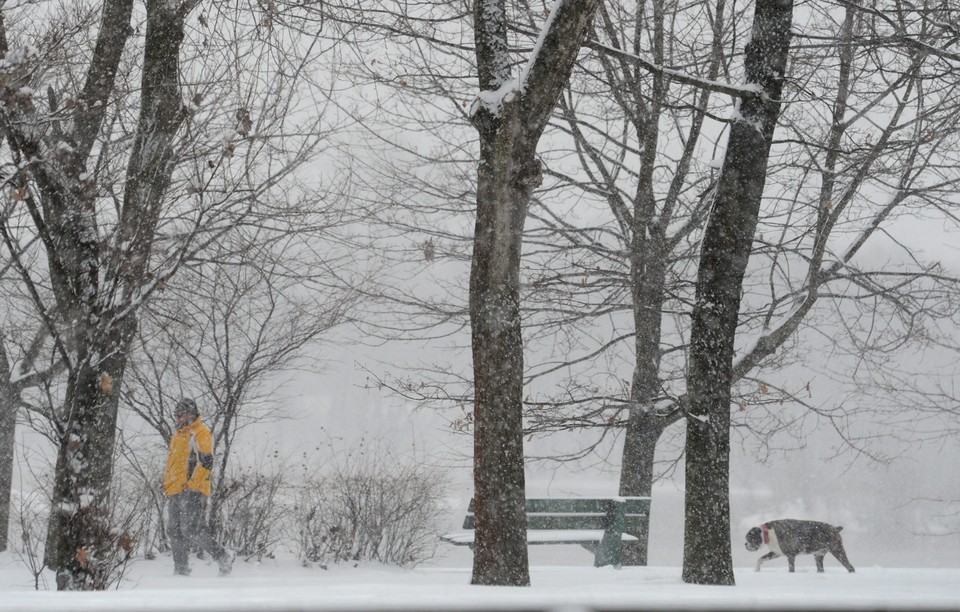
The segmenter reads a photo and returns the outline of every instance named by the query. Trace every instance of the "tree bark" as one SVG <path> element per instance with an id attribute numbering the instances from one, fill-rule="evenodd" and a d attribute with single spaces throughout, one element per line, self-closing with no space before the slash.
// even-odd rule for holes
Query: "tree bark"
<path id="1" fill-rule="evenodd" d="M 478 99 L 472 117 L 480 138 L 477 208 L 470 286 L 470 308 L 475 395 L 474 422 L 474 473 L 476 528 L 472 584 L 522 586 L 530 584 L 527 552 L 522 420 L 523 356 L 519 295 L 520 267 L 523 228 L 532 191 L 542 182 L 540 162 L 535 158 L 536 146 L 570 72 L 599 0 L 558 0 L 516 88 L 510 89 L 510 60 L 507 39 L 507 12 L 503 0 L 478 0 L 475 5 L 475 36 L 480 90 L 489 97 Z"/>
<path id="2" fill-rule="evenodd" d="M 691 332 L 691 354 L 687 380 L 690 408 L 687 417 L 684 555 L 682 577 L 686 583 L 734 585 L 731 550 L 729 500 L 730 401 L 735 338 L 742 285 L 758 217 L 770 147 L 778 116 L 790 42 L 793 0 L 757 0 L 751 41 L 745 49 L 746 82 L 759 86 L 759 94 L 740 99 L 731 128 L 727 151 L 702 243 Z"/>
<path id="3" fill-rule="evenodd" d="M 654 462 L 657 442 L 668 424 L 667 419 L 652 414 L 643 407 L 631 409 L 631 415 L 626 429 L 622 459 L 619 494 L 626 497 L 652 497 L 652 486 L 654 479 Z M 628 530 L 624 531 L 638 538 L 636 542 L 625 542 L 621 548 L 621 565 L 634 565 L 646 566 L 648 561 L 649 529 L 642 532 Z"/>
<path id="4" fill-rule="evenodd" d="M 65 409 L 69 417 L 61 434 L 57 460 L 45 558 L 46 564 L 57 571 L 58 590 L 89 590 L 106 588 L 109 570 L 98 562 L 112 557 L 110 551 L 116 544 L 110 523 L 110 486 L 113 465 L 120 386 L 130 334 L 123 334 L 110 340 L 87 344 L 78 358 L 80 363 L 68 375 Z M 104 349 L 111 357 L 98 359 Z"/>
<path id="5" fill-rule="evenodd" d="M 660 350 L 664 293 L 665 257 L 658 248 L 659 241 L 643 239 L 651 211 L 639 219 L 642 227 L 634 231 L 633 246 L 631 250 L 631 281 L 635 336 L 635 365 L 631 387 L 632 408 L 624 436 L 619 491 L 622 496 L 652 496 L 656 444 L 666 427 L 676 420 L 655 413 L 653 402 L 660 392 Z M 639 539 L 636 543 L 625 543 L 622 548 L 622 565 L 646 565 L 648 557 L 648 533 L 628 532 Z"/>
<path id="6" fill-rule="evenodd" d="M 14 456 L 16 418 L 19 405 L 19 393 L 6 379 L 0 382 L 0 553 L 8 549 L 10 510 Z"/>
<path id="7" fill-rule="evenodd" d="M 473 584 L 529 586 L 529 572 L 527 554 L 522 424 L 523 354 L 519 306 L 519 279 L 521 240 L 527 205 L 532 189 L 539 184 L 538 164 L 530 151 L 509 152 L 509 143 L 490 141 L 481 137 L 481 153 L 478 177 L 478 204 L 470 288 L 470 302 L 475 394 L 474 470 L 476 527 L 476 546 L 474 552 Z M 508 134 L 512 129 L 496 129 L 493 134 Z M 516 113 L 506 121 L 517 123 Z M 517 157 L 526 158 L 518 164 Z"/>

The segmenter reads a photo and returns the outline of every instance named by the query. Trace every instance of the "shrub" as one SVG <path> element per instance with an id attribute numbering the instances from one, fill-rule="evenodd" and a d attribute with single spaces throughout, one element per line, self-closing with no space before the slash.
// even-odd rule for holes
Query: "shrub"
<path id="1" fill-rule="evenodd" d="M 267 474 L 251 470 L 238 470 L 224 478 L 215 494 L 218 498 L 215 516 L 211 516 L 210 522 L 215 538 L 225 546 L 234 550 L 240 557 L 260 559 L 265 556 L 272 556 L 275 548 L 282 538 L 284 510 L 278 502 L 279 494 L 284 484 L 281 469 Z"/>
<path id="2" fill-rule="evenodd" d="M 294 514 L 299 558 L 306 564 L 317 563 L 322 564 L 355 561 L 374 561 L 402 566 L 413 566 L 433 557 L 436 550 L 436 536 L 442 512 L 443 479 L 417 459 L 400 460 L 388 453 L 378 451 L 372 459 L 347 458 L 346 465 L 335 465 L 330 474 L 307 479 L 299 489 Z"/>
<path id="3" fill-rule="evenodd" d="M 46 518 L 49 513 L 49 503 L 45 496 L 39 492 L 33 492 L 22 496 L 19 491 L 13 491 L 10 530 L 10 547 L 12 552 L 17 555 L 28 569 L 33 577 L 35 590 L 50 588 L 43 575 L 46 566 L 43 559 L 43 549 L 46 531 Z"/>

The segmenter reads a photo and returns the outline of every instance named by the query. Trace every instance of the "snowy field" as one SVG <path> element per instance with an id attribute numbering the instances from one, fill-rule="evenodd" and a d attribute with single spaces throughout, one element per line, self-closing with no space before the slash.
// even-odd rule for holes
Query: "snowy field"
<path id="1" fill-rule="evenodd" d="M 402 610 L 406 611 L 475 610 L 578 612 L 609 610 L 819 610 L 960 610 L 960 568 L 893 568 L 861 566 L 854 575 L 829 564 L 826 573 L 817 575 L 811 557 L 800 557 L 796 574 L 788 574 L 785 563 L 770 562 L 759 574 L 747 566 L 736 570 L 736 587 L 706 587 L 683 584 L 679 567 L 613 568 L 567 565 L 533 565 L 531 588 L 470 587 L 470 567 L 423 567 L 407 570 L 378 566 L 319 568 L 303 568 L 293 560 L 266 560 L 261 563 L 239 562 L 230 576 L 218 578 L 215 564 L 195 560 L 191 577 L 173 577 L 170 557 L 132 563 L 119 590 L 99 593 L 62 593 L 33 590 L 33 578 L 19 559 L 5 552 L 0 555 L 0 611 L 52 611 L 173 610 L 188 612 L 309 610 L 336 611 Z M 53 578 L 46 574 L 48 587 Z"/>

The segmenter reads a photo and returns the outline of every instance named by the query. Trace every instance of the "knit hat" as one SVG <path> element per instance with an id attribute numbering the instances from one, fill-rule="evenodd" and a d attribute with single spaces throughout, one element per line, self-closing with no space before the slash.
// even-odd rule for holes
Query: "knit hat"
<path id="1" fill-rule="evenodd" d="M 185 414 L 196 416 L 199 416 L 199 411 L 196 403 L 193 399 L 187 398 L 182 398 L 177 403 L 174 412 L 175 417 Z"/>

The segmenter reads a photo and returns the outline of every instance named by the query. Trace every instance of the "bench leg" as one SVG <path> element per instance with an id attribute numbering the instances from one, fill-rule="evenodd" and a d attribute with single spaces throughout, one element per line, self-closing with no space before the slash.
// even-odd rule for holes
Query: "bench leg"
<path id="1" fill-rule="evenodd" d="M 595 567 L 601 567 L 609 565 L 620 567 L 621 563 L 621 553 L 622 535 L 624 528 L 624 511 L 625 503 L 621 500 L 607 500 L 607 506 L 604 524 L 605 529 L 604 534 L 595 554 Z"/>
<path id="2" fill-rule="evenodd" d="M 595 552 L 595 567 L 600 567 L 612 565 L 619 568 L 621 564 L 621 550 L 622 534 L 610 531 L 606 531 Z"/>

